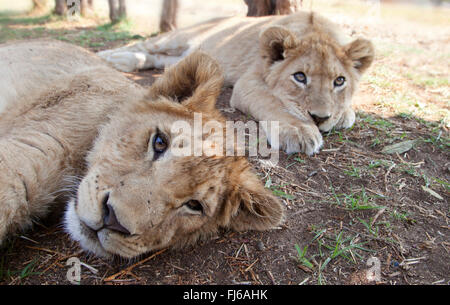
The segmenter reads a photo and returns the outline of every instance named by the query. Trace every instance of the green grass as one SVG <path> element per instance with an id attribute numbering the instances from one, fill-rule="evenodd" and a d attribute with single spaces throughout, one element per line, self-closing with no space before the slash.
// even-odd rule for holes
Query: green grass
<path id="1" fill-rule="evenodd" d="M 395 88 L 395 84 L 396 83 L 391 80 L 392 75 L 395 75 L 391 69 L 387 66 L 383 65 L 375 65 L 370 74 L 365 74 L 362 79 L 362 81 L 368 82 L 371 87 L 376 88 L 374 89 L 380 88 L 384 90 L 390 90 Z"/>
<path id="2" fill-rule="evenodd" d="M 306 267 L 313 270 L 314 266 L 306 257 L 308 246 L 305 246 L 302 250 L 299 245 L 296 244 L 295 247 L 298 253 L 298 259 L 301 264 Z"/>
<path id="3" fill-rule="evenodd" d="M 12 254 L 11 253 L 14 247 L 14 239 L 6 245 L 4 246 L 6 250 L 5 249 L 4 256 L 3 254 L 0 258 L 0 282 L 7 280 L 10 276 L 10 271 L 8 267 L 7 266 L 7 257 Z"/>
<path id="4" fill-rule="evenodd" d="M 434 146 L 442 150 L 449 149 L 450 147 L 450 138 L 442 135 L 442 131 L 440 129 L 439 131 L 434 133 L 432 132 L 430 136 L 424 140 L 425 143 L 429 143 Z"/>
<path id="5" fill-rule="evenodd" d="M 351 165 L 350 170 L 344 170 L 344 174 L 348 175 L 348 176 L 357 178 L 361 178 L 361 176 L 360 169 L 356 167 L 353 165 Z"/>
<path id="6" fill-rule="evenodd" d="M 51 38 L 73 43 L 83 47 L 103 47 L 109 42 L 120 42 L 120 44 L 124 44 L 134 40 L 144 39 L 145 37 L 132 33 L 133 23 L 126 19 L 117 23 L 108 23 L 93 27 L 87 27 L 80 30 L 75 29 L 57 28 L 46 28 L 47 25 L 53 23 L 61 23 L 65 22 L 63 17 L 48 14 L 41 17 L 32 17 L 0 16 L 0 43 L 12 40 L 17 40 L 37 38 Z M 17 27 L 14 25 L 21 25 L 21 27 Z"/>
<path id="7" fill-rule="evenodd" d="M 450 185 L 445 179 L 441 178 L 439 178 L 431 177 L 432 180 L 436 183 L 440 185 L 445 189 L 448 191 L 450 191 Z"/>
<path id="8" fill-rule="evenodd" d="M 8 281 L 17 276 L 20 281 L 28 277 L 41 274 L 39 272 L 34 271 L 36 264 L 38 260 L 35 258 L 30 262 L 21 270 L 11 270 L 9 266 L 7 266 L 7 257 L 11 254 L 14 247 L 14 239 L 7 246 L 5 253 L 0 258 L 0 282 L 4 281 Z"/>
<path id="9" fill-rule="evenodd" d="M 396 210 L 393 210 L 390 214 L 390 216 L 396 220 L 404 221 L 406 222 L 410 222 L 411 220 L 410 216 L 408 212 L 400 212 Z"/>
<path id="10" fill-rule="evenodd" d="M 361 128 L 374 129 L 373 135 L 371 141 L 370 147 L 378 147 L 393 143 L 395 142 L 408 140 L 408 133 L 404 132 L 399 134 L 397 125 L 393 122 L 382 118 L 377 118 L 370 114 L 358 112 L 358 123 Z M 438 122 L 434 121 L 428 121 L 420 117 L 417 117 L 415 113 L 404 109 L 396 114 L 397 117 L 407 120 L 414 120 L 428 130 L 428 135 L 418 139 L 423 143 L 428 143 L 441 150 L 447 150 L 450 146 L 450 139 L 446 130 L 447 123 L 447 119 L 442 119 Z M 395 128 L 396 133 L 393 133 Z"/>
<path id="11" fill-rule="evenodd" d="M 384 206 L 380 206 L 374 203 L 374 200 L 381 196 L 373 196 L 366 193 L 364 186 L 360 191 L 356 192 L 336 194 L 333 186 L 330 186 L 331 191 L 334 199 L 334 203 L 338 206 L 342 207 L 349 211 L 368 210 L 379 209 L 384 208 Z"/>
<path id="12" fill-rule="evenodd" d="M 287 185 L 275 185 L 273 184 L 270 176 L 269 175 L 265 183 L 265 188 L 267 188 L 271 190 L 274 195 L 279 197 L 282 198 L 288 199 L 290 200 L 295 199 L 295 196 L 288 194 L 280 188 L 286 187 L 285 186 Z"/>
<path id="13" fill-rule="evenodd" d="M 139 35 L 134 35 L 128 32 L 111 30 L 107 30 L 107 28 L 102 28 L 101 26 L 96 28 L 79 31 L 76 35 L 72 35 L 68 36 L 66 34 L 60 35 L 54 38 L 61 40 L 71 42 L 84 47 L 100 47 L 104 46 L 108 42 L 114 42 L 118 41 L 123 42 L 127 42 L 131 40 L 142 39 L 145 38 Z"/>
<path id="14" fill-rule="evenodd" d="M 434 88 L 438 87 L 449 86 L 449 82 L 448 78 L 442 77 L 436 77 L 426 76 L 409 72 L 405 75 L 408 79 L 412 81 L 413 84 L 424 87 L 429 87 Z"/>
<path id="15" fill-rule="evenodd" d="M 450 138 L 445 134 L 449 135 L 445 131 L 445 127 L 447 124 L 446 120 L 442 119 L 438 122 L 425 120 L 419 117 L 414 116 L 412 113 L 406 112 L 402 112 L 397 115 L 401 118 L 410 120 L 414 120 L 420 124 L 424 127 L 429 130 L 429 137 L 423 138 L 423 142 L 428 143 L 442 150 L 448 149 L 450 146 Z"/>
<path id="16" fill-rule="evenodd" d="M 355 256 L 361 259 L 364 258 L 355 251 L 352 256 L 351 250 L 356 249 L 367 251 L 371 251 L 362 247 L 362 246 L 368 242 L 354 243 L 354 241 L 358 235 L 351 235 L 347 237 L 344 237 L 344 231 L 340 231 L 337 235 L 335 232 L 334 236 L 325 236 L 325 238 L 317 239 L 319 246 L 327 249 L 322 252 L 322 257 L 326 258 L 320 266 L 320 270 L 323 271 L 328 264 L 334 259 L 338 257 L 342 257 L 346 259 L 351 262 L 356 263 Z"/>
<path id="17" fill-rule="evenodd" d="M 282 186 L 271 186 L 270 188 L 273 194 L 279 197 L 291 200 L 296 198 L 295 197 L 295 196 L 288 194 L 279 188 L 284 187 Z"/>
<path id="18" fill-rule="evenodd" d="M 446 107 L 442 107 L 443 101 L 448 101 L 448 94 L 445 88 L 449 86 L 449 81 L 448 76 L 442 62 L 447 62 L 449 58 L 449 54 L 443 48 L 442 52 L 431 50 L 416 44 L 387 42 L 383 40 L 374 38 L 377 48 L 377 53 L 381 60 L 375 62 L 369 73 L 363 76 L 362 81 L 367 83 L 374 94 L 374 104 L 395 113 L 410 113 L 416 116 L 426 118 L 439 119 L 443 118 L 449 121 L 450 113 Z M 411 56 L 425 62 L 427 66 L 433 66 L 424 70 L 422 65 L 403 66 L 402 64 L 393 64 L 403 58 L 407 58 Z M 427 89 L 427 93 L 422 91 Z"/>
<path id="19" fill-rule="evenodd" d="M 287 165 L 286 168 L 287 169 L 292 166 L 298 164 L 304 164 L 307 162 L 299 157 L 295 157 L 294 160 L 297 162 L 293 162 Z M 288 156 L 288 161 L 289 159 L 292 155 L 293 155 L 295 154 L 292 154 Z"/>
<path id="20" fill-rule="evenodd" d="M 342 131 L 341 130 L 337 130 L 333 127 L 327 134 L 326 132 L 326 137 L 328 138 L 330 137 L 337 136 L 337 139 L 334 139 L 333 142 L 340 143 L 342 143 L 346 141 L 346 140 Z"/>
<path id="21" fill-rule="evenodd" d="M 376 118 L 372 115 L 368 114 L 359 113 L 360 121 L 364 126 L 371 127 L 379 130 L 386 131 L 396 127 L 396 126 L 393 122 L 380 118 Z"/>
<path id="22" fill-rule="evenodd" d="M 19 275 L 19 279 L 21 280 L 26 278 L 30 276 L 36 275 L 40 275 L 42 273 L 38 272 L 35 272 L 34 269 L 36 266 L 37 260 L 35 257 L 31 262 L 26 265 L 21 271 L 13 272 L 13 274 L 16 273 Z"/>
<path id="23" fill-rule="evenodd" d="M 4 13 L 2 14 L 0 11 L 0 25 L 14 25 L 18 24 L 25 25 L 30 25 L 43 24 L 55 19 L 60 19 L 62 18 L 55 15 L 48 14 L 43 16 L 35 17 L 18 17 L 10 14 Z"/>
<path id="24" fill-rule="evenodd" d="M 376 237 L 378 237 L 379 230 L 377 226 L 374 227 L 370 219 L 369 220 L 368 222 L 360 218 L 357 218 L 360 223 L 363 224 L 367 231 L 371 234 Z"/>
<path id="25" fill-rule="evenodd" d="M 382 167 L 387 168 L 389 168 L 393 163 L 392 161 L 382 160 L 371 160 L 368 166 L 368 168 L 369 170 Z"/>
<path id="26" fill-rule="evenodd" d="M 108 42 L 116 42 L 116 41 L 124 43 L 128 42 L 132 40 L 141 40 L 145 38 L 144 36 L 133 34 L 131 31 L 132 27 L 132 23 L 126 19 L 121 22 L 115 23 L 107 23 L 93 28 L 89 28 L 85 30 L 79 31 L 76 34 L 69 37 L 62 35 L 55 37 L 58 39 L 72 42 L 84 47 L 100 47 L 104 46 Z"/>
<path id="27" fill-rule="evenodd" d="M 307 245 L 302 248 L 297 244 L 295 246 L 298 256 L 298 260 L 300 264 L 317 273 L 318 284 L 325 284 L 326 282 L 323 273 L 330 264 L 331 263 L 339 258 L 343 258 L 349 262 L 355 264 L 364 260 L 364 256 L 360 253 L 365 252 L 373 252 L 375 251 L 362 247 L 368 242 L 359 242 L 359 238 L 358 234 L 347 234 L 342 230 L 334 232 L 330 232 L 326 229 L 317 229 L 313 227 L 313 232 L 315 235 L 308 245 Z M 308 250 L 313 247 L 318 250 L 316 253 L 307 255 Z"/>

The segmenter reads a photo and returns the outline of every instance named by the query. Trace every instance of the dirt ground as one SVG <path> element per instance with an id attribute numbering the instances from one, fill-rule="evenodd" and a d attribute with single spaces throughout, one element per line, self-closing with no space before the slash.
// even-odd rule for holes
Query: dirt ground
<path id="1" fill-rule="evenodd" d="M 450 60 L 450 22 L 444 16 L 449 10 L 424 7 L 389 6 L 382 11 L 384 18 L 352 18 L 352 14 L 342 15 L 337 3 L 326 7 L 325 14 L 335 19 L 353 36 L 363 35 L 372 39 L 377 47 L 376 62 L 362 81 L 358 93 L 354 98 L 357 120 L 353 128 L 343 131 L 333 131 L 324 135 L 325 145 L 320 153 L 311 157 L 301 154 L 287 155 L 281 151 L 279 163 L 272 168 L 262 159 L 254 157 L 250 160 L 263 183 L 282 199 L 287 209 L 285 225 L 268 232 L 221 232 L 217 237 L 186 249 L 160 251 L 131 261 L 118 259 L 113 262 L 86 255 L 61 228 L 62 203 L 47 219 L 37 221 L 34 229 L 14 238 L 0 249 L 0 284 L 68 284 L 66 261 L 75 256 L 89 267 L 82 266 L 81 284 L 332 284 L 450 284 L 449 252 L 450 248 L 449 216 L 450 180 L 449 124 L 450 94 L 448 79 Z M 224 88 L 216 106 L 231 120 L 248 121 L 248 116 L 229 107 L 232 88 Z M 122 44 L 133 38 L 128 36 L 121 40 L 108 41 L 100 36 L 84 45 L 94 51 Z M 126 74 L 130 78 L 148 87 L 163 71 L 152 70 Z M 379 277 L 374 281 L 367 271 L 377 269 L 379 265 Z M 396 11 L 402 12 L 395 21 L 388 17 Z M 74 28 L 67 35 L 87 30 Z"/>

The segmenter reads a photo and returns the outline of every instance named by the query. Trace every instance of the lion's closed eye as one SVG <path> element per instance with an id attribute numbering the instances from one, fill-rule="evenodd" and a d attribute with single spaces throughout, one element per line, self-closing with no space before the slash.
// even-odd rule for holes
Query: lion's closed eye
<path id="1" fill-rule="evenodd" d="M 204 209 L 202 203 L 201 203 L 197 200 L 190 200 L 186 202 L 183 205 L 190 214 L 199 215 L 203 215 L 204 213 Z"/>

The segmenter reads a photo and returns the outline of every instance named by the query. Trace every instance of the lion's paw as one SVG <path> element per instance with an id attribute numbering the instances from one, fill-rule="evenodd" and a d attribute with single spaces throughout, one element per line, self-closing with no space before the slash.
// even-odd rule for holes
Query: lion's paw
<path id="1" fill-rule="evenodd" d="M 123 72 L 132 72 L 142 68 L 145 64 L 147 58 L 145 54 L 141 52 L 137 52 L 119 51 L 120 52 L 108 53 L 103 53 L 99 52 L 98 55 L 103 58 L 108 62 L 116 69 Z"/>
<path id="2" fill-rule="evenodd" d="M 279 138 L 278 140 L 279 144 L 278 148 L 282 148 L 286 153 L 291 154 L 289 153 L 303 152 L 308 155 L 312 155 L 319 152 L 321 147 L 323 146 L 323 139 L 321 133 L 316 125 L 308 124 L 296 124 L 295 126 L 290 124 L 280 124 L 279 131 Z M 272 146 L 274 142 L 269 140 Z"/>
<path id="3" fill-rule="evenodd" d="M 356 117 L 355 113 L 353 109 L 349 108 L 343 113 L 340 119 L 336 125 L 336 129 L 344 129 L 352 127 L 355 122 L 356 118 Z"/>

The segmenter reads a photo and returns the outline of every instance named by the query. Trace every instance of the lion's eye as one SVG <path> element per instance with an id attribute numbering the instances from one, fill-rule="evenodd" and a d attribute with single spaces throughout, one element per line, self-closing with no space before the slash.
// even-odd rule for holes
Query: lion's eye
<path id="1" fill-rule="evenodd" d="M 164 153 L 167 149 L 168 147 L 168 143 L 165 136 L 160 133 L 158 133 L 154 136 L 152 146 L 155 153 L 160 154 Z"/>
<path id="2" fill-rule="evenodd" d="M 199 201 L 195 200 L 190 200 L 186 202 L 183 204 L 191 210 L 197 212 L 203 213 L 203 207 L 201 203 Z"/>
<path id="3" fill-rule="evenodd" d="M 335 87 L 339 87 L 343 85 L 344 85 L 345 81 L 346 81 L 345 77 L 341 76 L 339 76 L 339 77 L 335 79 L 334 84 Z"/>
<path id="4" fill-rule="evenodd" d="M 306 73 L 300 72 L 296 72 L 298 73 L 294 73 L 293 76 L 296 81 L 300 83 L 302 83 L 306 85 L 307 83 L 307 78 L 305 74 Z"/>

